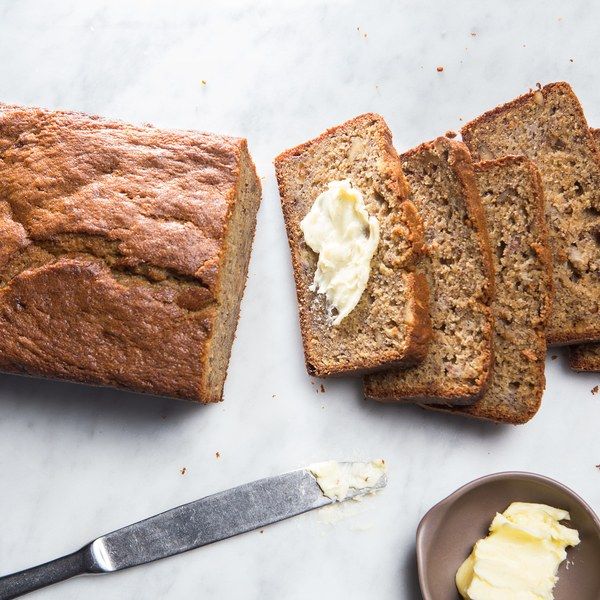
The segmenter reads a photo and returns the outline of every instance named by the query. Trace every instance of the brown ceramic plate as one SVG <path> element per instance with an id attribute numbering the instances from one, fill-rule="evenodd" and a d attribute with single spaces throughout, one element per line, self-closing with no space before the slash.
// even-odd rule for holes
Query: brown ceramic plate
<path id="1" fill-rule="evenodd" d="M 487 476 L 476 480 L 464 486 L 436 505 L 423 517 L 417 532 L 417 559 L 420 585 L 424 600 L 456 600 L 460 597 L 455 585 L 455 575 L 458 568 L 471 551 L 475 542 L 486 535 L 490 524 L 496 512 L 503 512 L 511 502 L 517 501 L 547 504 L 570 512 L 571 520 L 568 524 L 579 531 L 581 542 L 577 547 L 568 549 L 568 559 L 562 563 L 559 572 L 559 581 L 554 591 L 555 600 L 600 600 L 600 520 L 594 512 L 578 495 L 558 482 L 536 474 L 517 472 L 507 472 Z"/>

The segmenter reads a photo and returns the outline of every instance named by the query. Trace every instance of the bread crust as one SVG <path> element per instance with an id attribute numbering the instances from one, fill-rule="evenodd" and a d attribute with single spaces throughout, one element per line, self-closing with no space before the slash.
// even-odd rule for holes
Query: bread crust
<path id="1" fill-rule="evenodd" d="M 500 105 L 467 123 L 461 130 L 462 138 L 477 160 L 486 159 L 484 156 L 476 155 L 474 137 L 477 129 L 495 121 L 499 117 L 523 106 L 539 98 L 543 99 L 553 92 L 562 93 L 570 98 L 577 119 L 582 123 L 586 123 L 585 116 L 580 103 L 569 84 L 565 82 L 555 82 L 547 85 L 542 88 L 528 92 L 504 104 Z M 588 342 L 600 340 L 600 316 L 595 322 L 589 323 L 583 328 L 571 329 L 555 326 L 550 320 L 547 334 L 548 343 L 554 346 L 569 345 L 581 342 Z M 596 169 L 600 172 L 600 148 L 594 141 L 591 131 L 585 127 L 581 133 L 585 145 L 594 159 Z M 560 311 L 560 306 L 556 302 L 556 309 Z"/>
<path id="2" fill-rule="evenodd" d="M 317 137 L 281 153 L 274 160 L 291 255 L 306 366 L 308 374 L 320 377 L 332 377 L 344 375 L 359 375 L 395 365 L 414 364 L 425 356 L 431 335 L 428 307 L 428 286 L 422 275 L 414 270 L 422 256 L 423 236 L 421 221 L 413 204 L 407 200 L 408 185 L 402 173 L 399 159 L 392 145 L 391 134 L 382 117 L 373 113 L 366 113 L 327 130 Z M 307 278 L 299 249 L 305 246 L 299 223 L 294 196 L 287 183 L 288 177 L 295 177 L 295 173 L 291 173 L 294 160 L 303 155 L 310 155 L 313 149 L 325 143 L 340 132 L 360 128 L 370 123 L 377 124 L 382 158 L 390 175 L 386 180 L 387 189 L 399 202 L 397 220 L 408 223 L 408 237 L 409 247 L 404 259 L 406 285 L 408 290 L 406 310 L 406 333 L 404 346 L 400 349 L 382 349 L 370 356 L 355 360 L 350 359 L 344 364 L 335 364 L 322 354 L 318 343 L 311 343 L 315 333 L 312 321 L 311 303 L 315 294 L 307 291 Z"/>
<path id="3" fill-rule="evenodd" d="M 186 131 L 170 131 L 137 126 L 70 111 L 55 111 L 0 104 L 0 239 L 6 251 L 0 253 L 0 370 L 102 385 L 205 402 L 220 401 L 223 388 L 208 387 L 205 376 L 212 360 L 208 350 L 222 302 L 230 292 L 224 284 L 222 270 L 232 218 L 240 189 L 242 162 L 259 195 L 249 213 L 257 208 L 261 187 L 243 139 Z M 242 257 L 240 276 L 245 282 L 247 257 Z"/>
<path id="4" fill-rule="evenodd" d="M 493 358 L 493 314 L 490 306 L 494 293 L 493 269 L 491 251 L 481 203 L 474 176 L 472 161 L 466 145 L 442 136 L 432 141 L 424 143 L 402 154 L 400 159 L 404 162 L 416 155 L 431 151 L 435 146 L 440 146 L 449 152 L 448 162 L 460 187 L 468 217 L 474 226 L 485 273 L 487 286 L 483 290 L 481 301 L 477 301 L 477 310 L 484 315 L 485 323 L 482 331 L 487 349 L 483 356 L 483 367 L 478 379 L 475 392 L 472 386 L 450 383 L 441 376 L 439 384 L 433 391 L 431 385 L 420 382 L 415 382 L 384 380 L 385 372 L 372 377 L 366 377 L 363 383 L 363 389 L 366 398 L 382 402 L 450 403 L 459 405 L 473 403 L 482 395 L 488 384 Z"/>

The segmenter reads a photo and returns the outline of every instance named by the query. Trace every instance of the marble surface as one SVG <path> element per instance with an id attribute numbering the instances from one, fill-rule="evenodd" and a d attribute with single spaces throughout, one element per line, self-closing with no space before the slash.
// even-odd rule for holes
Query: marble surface
<path id="1" fill-rule="evenodd" d="M 548 386 L 541 411 L 529 425 L 517 428 L 478 423 L 408 407 L 382 406 L 364 401 L 355 380 L 317 382 L 304 372 L 290 264 L 272 164 L 275 154 L 361 112 L 378 111 L 389 121 L 399 151 L 431 138 L 543 81 L 570 80 L 584 105 L 591 124 L 600 125 L 600 89 L 598 74 L 600 4 L 582 1 L 494 2 L 360 1 L 253 2 L 65 1 L 0 1 L 0 98 L 4 101 L 80 110 L 167 127 L 192 128 L 247 136 L 264 184 L 264 196 L 224 403 L 208 407 L 102 389 L 0 375 L 0 572 L 7 573 L 70 552 L 95 536 L 173 506 L 234 485 L 324 459 L 386 458 L 390 467 L 389 489 L 333 522 L 315 513 L 155 564 L 104 577 L 76 579 L 37 594 L 47 600 L 169 598 L 270 599 L 337 598 L 418 599 L 414 553 L 415 528 L 427 508 L 462 484 L 485 473 L 511 469 L 531 470 L 562 480 L 600 510 L 600 396 L 590 393 L 600 377 L 569 373 L 561 351 L 548 360 Z"/>

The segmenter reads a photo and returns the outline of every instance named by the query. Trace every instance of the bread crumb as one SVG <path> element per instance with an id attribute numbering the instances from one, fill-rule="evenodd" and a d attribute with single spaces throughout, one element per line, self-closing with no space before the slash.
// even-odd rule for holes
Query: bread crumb
<path id="1" fill-rule="evenodd" d="M 221 455 L 219 451 L 216 451 L 215 454 L 216 459 L 220 459 Z"/>
<path id="2" fill-rule="evenodd" d="M 260 533 L 263 534 L 264 532 L 263 528 L 262 530 L 261 528 Z"/>
<path id="3" fill-rule="evenodd" d="M 320 388 L 321 393 L 324 393 L 325 392 L 325 388 L 323 384 L 322 385 L 321 383 Z"/>
<path id="4" fill-rule="evenodd" d="M 187 471 L 187 467 L 182 467 L 180 470 L 180 474 L 182 475 L 186 475 Z"/>
<path id="5" fill-rule="evenodd" d="M 442 66 L 438 66 L 436 69 L 437 72 L 442 72 L 444 71 L 444 67 Z"/>
<path id="6" fill-rule="evenodd" d="M 552 355 L 551 358 L 552 361 L 557 360 L 558 356 L 556 355 Z"/>
<path id="7" fill-rule="evenodd" d="M 275 398 L 276 396 L 276 394 L 274 394 L 273 393 L 272 398 Z"/>
<path id="8" fill-rule="evenodd" d="M 447 132 L 446 130 L 445 137 L 446 137 L 450 139 L 453 139 L 457 137 L 457 132 L 452 130 L 448 130 Z"/>
<path id="9" fill-rule="evenodd" d="M 598 394 L 599 390 L 600 390 L 600 386 L 597 385 L 592 388 L 591 393 L 594 395 Z"/>
<path id="10" fill-rule="evenodd" d="M 472 37 L 476 37 L 477 35 L 477 33 L 475 32 L 471 32 L 470 35 Z"/>
<path id="11" fill-rule="evenodd" d="M 201 85 L 205 86 L 207 83 L 207 81 L 203 79 L 201 81 Z"/>
<path id="12" fill-rule="evenodd" d="M 599 464 L 595 466 L 597 467 L 596 468 L 600 470 L 600 464 Z"/>

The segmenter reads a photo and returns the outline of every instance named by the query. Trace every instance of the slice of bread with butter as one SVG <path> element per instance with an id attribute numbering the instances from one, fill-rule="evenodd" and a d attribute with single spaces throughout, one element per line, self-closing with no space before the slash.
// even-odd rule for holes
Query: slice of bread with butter
<path id="1" fill-rule="evenodd" d="M 409 199 L 409 189 L 397 154 L 392 145 L 391 134 L 383 119 L 376 114 L 364 114 L 327 131 L 317 138 L 282 153 L 275 161 L 281 200 L 292 257 L 307 369 L 310 374 L 323 377 L 346 374 L 361 374 L 392 366 L 415 364 L 425 357 L 431 333 L 428 300 L 428 285 L 421 269 L 423 241 L 422 223 L 413 204 Z"/>

